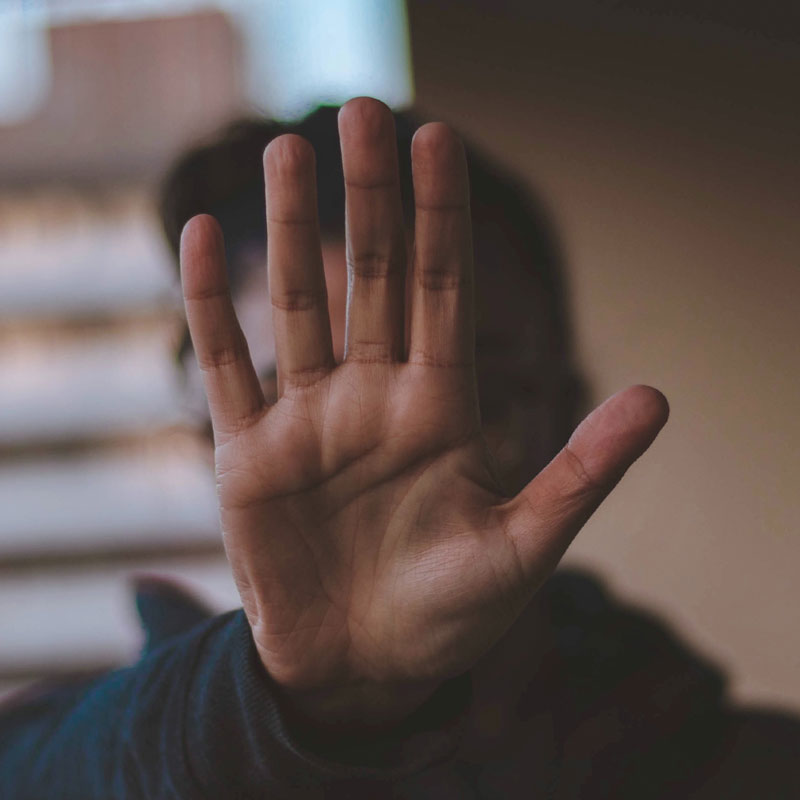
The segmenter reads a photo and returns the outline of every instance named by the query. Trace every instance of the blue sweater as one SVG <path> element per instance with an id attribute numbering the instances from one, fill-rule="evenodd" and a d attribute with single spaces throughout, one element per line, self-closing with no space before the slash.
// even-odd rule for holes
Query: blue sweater
<path id="1" fill-rule="evenodd" d="M 613 602 L 593 578 L 562 571 L 539 593 L 554 630 L 553 650 L 513 710 L 518 726 L 514 746 L 483 759 L 462 759 L 458 747 L 470 716 L 470 675 L 446 683 L 423 708 L 390 734 L 359 742 L 308 742 L 294 730 L 281 705 L 280 693 L 261 666 L 242 610 L 211 618 L 178 592 L 143 589 L 136 598 L 149 638 L 139 661 L 133 666 L 19 701 L 0 713 L 0 799 L 7 800 L 260 800 L 264 798 L 612 798 L 800 798 L 800 773 L 795 762 L 800 749 L 800 722 L 786 715 L 731 709 L 724 700 L 724 680 L 719 672 L 689 651 L 659 621 Z"/>

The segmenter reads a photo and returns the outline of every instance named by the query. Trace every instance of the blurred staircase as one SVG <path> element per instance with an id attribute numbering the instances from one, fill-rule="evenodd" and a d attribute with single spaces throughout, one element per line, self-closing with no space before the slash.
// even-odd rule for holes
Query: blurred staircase
<path id="1" fill-rule="evenodd" d="M 36 118 L 0 131 L 0 695 L 38 678 L 55 678 L 121 664 L 134 658 L 141 641 L 130 583 L 137 572 L 177 578 L 219 610 L 239 605 L 219 535 L 211 447 L 200 433 L 201 421 L 189 409 L 174 352 L 184 324 L 176 273 L 154 212 L 154 190 L 161 172 L 180 150 L 240 111 L 235 36 L 222 14 L 203 13 L 155 21 L 108 22 L 58 28 L 51 31 L 54 81 L 51 97 Z"/>

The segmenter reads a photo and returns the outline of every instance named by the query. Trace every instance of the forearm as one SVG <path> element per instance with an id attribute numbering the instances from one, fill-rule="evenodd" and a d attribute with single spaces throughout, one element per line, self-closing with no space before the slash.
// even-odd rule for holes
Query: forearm
<path id="1" fill-rule="evenodd" d="M 459 720 L 468 700 L 464 685 L 450 686 L 428 706 L 424 719 L 416 718 L 359 746 L 340 737 L 337 748 L 319 749 L 295 730 L 278 689 L 261 666 L 243 613 L 237 612 L 212 619 L 160 647 L 132 667 L 109 674 L 82 688 L 0 716 L 0 796 L 6 800 L 108 800 L 140 800 L 219 797 L 256 798 L 313 798 L 355 780 L 386 783 L 421 770 L 451 754 L 456 746 Z"/>
<path id="2" fill-rule="evenodd" d="M 9 800 L 29 800 L 46 797 L 50 800 L 106 800 L 110 796 L 124 800 L 149 797 L 188 798 L 201 797 L 185 755 L 186 718 L 190 707 L 195 665 L 207 639 L 219 636 L 231 622 L 214 620 L 170 641 L 129 668 L 115 671 L 74 690 L 62 690 L 0 715 L 0 796 Z"/>

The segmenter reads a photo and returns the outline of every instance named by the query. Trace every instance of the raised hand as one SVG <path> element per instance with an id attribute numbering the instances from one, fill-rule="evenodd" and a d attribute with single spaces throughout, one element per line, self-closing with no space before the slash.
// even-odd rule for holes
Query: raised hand
<path id="1" fill-rule="evenodd" d="M 474 368 L 473 286 L 468 183 L 463 147 L 449 128 L 439 123 L 424 125 L 415 136 L 412 153 L 416 210 L 414 250 L 408 272 L 392 114 L 382 103 L 362 97 L 343 106 L 339 121 L 346 190 L 348 310 L 345 359 L 337 365 L 333 353 L 317 216 L 314 154 L 307 142 L 290 134 L 272 141 L 265 154 L 269 280 L 278 364 L 279 400 L 266 405 L 230 300 L 220 231 L 212 218 L 200 215 L 187 223 L 182 242 L 182 277 L 189 325 L 208 396 L 215 436 L 218 490 L 225 547 L 262 662 L 302 716 L 319 725 L 387 725 L 413 711 L 443 680 L 467 670 L 510 626 L 557 563 L 573 537 L 666 421 L 667 403 L 658 391 L 639 385 L 613 396 L 583 421 L 559 455 L 514 498 L 503 495 L 481 433 Z"/>

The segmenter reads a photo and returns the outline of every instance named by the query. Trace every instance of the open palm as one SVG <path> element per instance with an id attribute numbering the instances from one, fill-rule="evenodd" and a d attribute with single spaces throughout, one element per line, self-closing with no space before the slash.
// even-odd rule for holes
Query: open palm
<path id="1" fill-rule="evenodd" d="M 514 499 L 503 495 L 481 433 L 474 368 L 473 289 L 468 180 L 463 148 L 448 127 L 434 122 L 418 130 L 412 149 L 416 211 L 414 249 L 408 271 L 392 114 L 379 102 L 362 98 L 347 103 L 339 117 L 346 190 L 348 311 L 345 359 L 337 365 L 333 356 L 316 206 L 314 153 L 306 141 L 288 134 L 273 141 L 265 152 L 269 278 L 278 363 L 279 399 L 267 407 L 230 301 L 220 231 L 211 217 L 199 216 L 187 224 L 182 243 L 182 273 L 189 325 L 203 374 L 215 431 L 217 479 L 225 545 L 261 660 L 271 676 L 291 693 L 389 691 L 406 686 L 430 687 L 469 668 L 514 621 L 584 523 L 627 468 L 646 449 L 667 417 L 666 402 L 656 390 L 636 386 L 610 399 L 582 423 L 565 449 Z"/>

